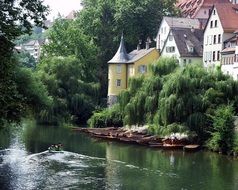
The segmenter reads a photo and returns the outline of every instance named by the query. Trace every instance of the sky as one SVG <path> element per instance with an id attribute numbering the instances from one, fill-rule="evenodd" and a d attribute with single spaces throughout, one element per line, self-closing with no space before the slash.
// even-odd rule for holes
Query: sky
<path id="1" fill-rule="evenodd" d="M 67 16 L 72 10 L 76 10 L 76 11 L 81 9 L 82 8 L 80 4 L 81 1 L 79 0 L 44 0 L 44 4 L 50 6 L 51 11 L 48 17 L 48 19 L 52 20 L 54 16 L 56 18 L 59 12 L 61 15 Z"/>

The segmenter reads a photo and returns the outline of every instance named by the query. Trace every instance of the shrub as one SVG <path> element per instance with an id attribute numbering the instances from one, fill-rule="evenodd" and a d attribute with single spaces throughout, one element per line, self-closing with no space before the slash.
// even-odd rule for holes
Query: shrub
<path id="1" fill-rule="evenodd" d="M 234 122 L 233 115 L 234 117 L 233 107 L 230 105 L 223 105 L 219 107 L 218 107 L 215 112 L 213 116 L 210 116 L 213 122 L 213 127 L 211 133 L 211 137 L 208 141 L 207 144 L 208 148 L 209 148 L 215 151 L 225 152 L 230 151 L 232 150 L 234 141 Z"/>
<path id="2" fill-rule="evenodd" d="M 113 106 L 113 107 L 105 109 L 99 112 L 95 112 L 92 117 L 88 120 L 88 125 L 91 127 L 97 128 L 112 127 L 122 127 L 123 125 L 122 119 L 122 115 L 119 109 L 119 105 L 117 104 Z"/>

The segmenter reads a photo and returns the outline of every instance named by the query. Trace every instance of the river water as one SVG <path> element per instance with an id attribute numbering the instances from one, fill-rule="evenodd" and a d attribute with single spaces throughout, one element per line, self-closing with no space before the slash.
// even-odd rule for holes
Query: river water
<path id="1" fill-rule="evenodd" d="M 9 190 L 62 189 L 78 189 L 99 190 L 103 189 L 138 190 L 214 190 L 238 190 L 238 161 L 226 156 L 208 152 L 185 153 L 182 151 L 165 151 L 139 146 L 107 141 L 101 141 L 91 138 L 84 134 L 73 132 L 68 129 L 61 128 L 37 126 L 33 123 L 29 123 L 22 126 L 17 129 L 5 130 L 0 130 L 0 189 Z M 48 153 L 46 150 L 51 144 L 60 142 L 64 144 L 64 150 L 62 153 Z"/>

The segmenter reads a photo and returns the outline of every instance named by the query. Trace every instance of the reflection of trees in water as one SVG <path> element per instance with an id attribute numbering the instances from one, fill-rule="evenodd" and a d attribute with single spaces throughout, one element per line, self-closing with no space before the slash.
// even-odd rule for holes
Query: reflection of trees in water
<path id="1" fill-rule="evenodd" d="M 34 153 L 41 152 L 48 149 L 48 147 L 52 144 L 62 143 L 63 145 L 63 149 L 67 151 L 80 153 L 86 155 L 98 157 L 104 157 L 105 155 L 105 143 L 96 143 L 94 142 L 95 140 L 89 137 L 84 134 L 80 134 L 76 132 L 72 132 L 70 128 L 57 127 L 53 126 L 40 126 L 33 123 L 26 124 L 26 129 L 24 132 L 24 138 L 26 145 L 26 149 L 31 152 Z"/>

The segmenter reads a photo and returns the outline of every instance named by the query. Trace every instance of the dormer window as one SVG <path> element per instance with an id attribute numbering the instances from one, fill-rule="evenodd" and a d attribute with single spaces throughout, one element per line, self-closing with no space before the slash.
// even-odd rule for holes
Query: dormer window
<path id="1" fill-rule="evenodd" d="M 173 39 L 173 37 L 170 33 L 169 37 L 169 41 L 172 41 Z"/>
<path id="2" fill-rule="evenodd" d="M 188 52 L 193 53 L 194 51 L 194 47 L 192 46 L 188 46 Z"/>
<path id="3" fill-rule="evenodd" d="M 186 42 L 187 48 L 189 53 L 193 53 L 194 51 L 194 45 L 190 42 L 192 41 L 188 41 Z"/>

